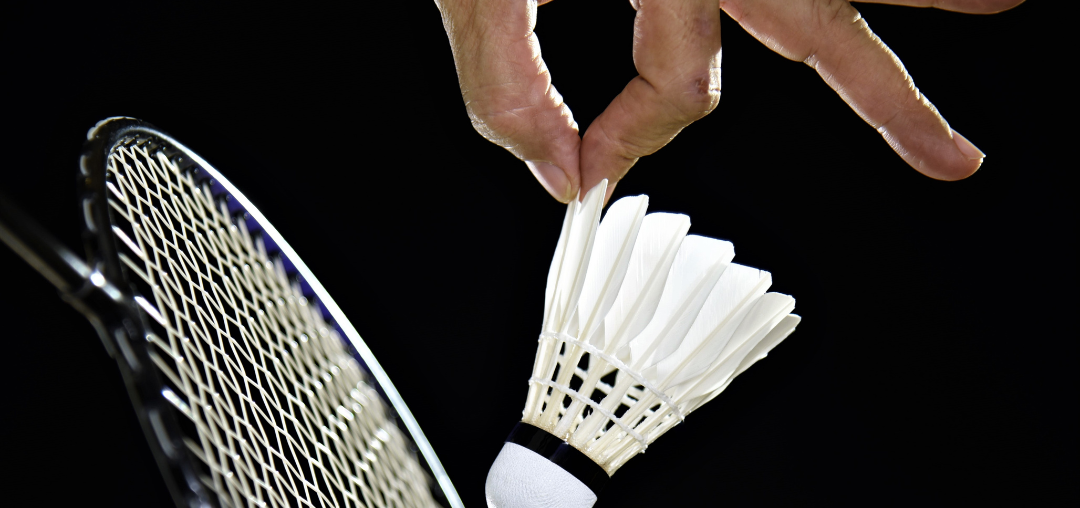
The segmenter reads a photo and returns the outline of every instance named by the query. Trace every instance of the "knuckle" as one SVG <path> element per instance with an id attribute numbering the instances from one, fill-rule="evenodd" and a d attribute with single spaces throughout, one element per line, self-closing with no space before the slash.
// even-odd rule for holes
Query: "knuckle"
<path id="1" fill-rule="evenodd" d="M 541 78 L 525 82 L 505 83 L 471 90 L 463 93 L 467 112 L 473 128 L 487 140 L 508 150 L 519 158 L 534 157 L 550 143 L 551 139 L 577 132 L 577 125 L 558 92 L 550 85 L 550 81 Z"/>
<path id="2" fill-rule="evenodd" d="M 687 20 L 687 25 L 689 33 L 693 38 L 704 41 L 713 40 L 719 40 L 720 30 L 719 20 L 711 10 L 707 12 L 701 12 L 697 13 Z"/>
<path id="3" fill-rule="evenodd" d="M 861 15 L 847 0 L 812 0 L 809 9 L 803 12 L 799 19 L 801 24 L 806 27 L 804 31 L 804 50 L 796 53 L 792 58 L 803 62 L 821 71 L 818 66 L 821 62 L 819 51 L 827 49 L 838 44 L 845 44 L 854 38 L 864 37 L 866 35 L 874 36 Z M 856 30 L 850 30 L 851 26 L 855 26 Z"/>
<path id="4" fill-rule="evenodd" d="M 675 113 L 676 119 L 688 123 L 700 119 L 713 111 L 718 105 L 721 91 L 719 69 L 710 69 L 704 72 L 695 73 L 677 81 L 663 93 L 665 99 L 671 106 Z"/>
<path id="5" fill-rule="evenodd" d="M 492 112 L 488 106 L 474 102 L 469 102 L 466 107 L 469 119 L 474 129 L 486 139 L 501 146 L 507 147 L 508 141 L 516 132 L 520 128 L 511 116 Z"/>
<path id="6" fill-rule="evenodd" d="M 514 87 L 499 86 L 475 91 L 464 96 L 468 115 L 474 129 L 485 138 L 492 142 L 509 149 L 514 145 L 513 139 L 529 128 L 532 117 L 542 108 L 527 90 L 515 90 Z"/>
<path id="7" fill-rule="evenodd" d="M 490 141 L 501 144 L 503 139 L 511 137 L 518 133 L 523 127 L 521 117 L 517 115 L 515 110 L 507 111 L 495 111 L 489 108 L 474 107 L 468 109 L 469 118 L 475 130 Z"/>
<path id="8" fill-rule="evenodd" d="M 813 16 L 811 20 L 819 29 L 834 26 L 837 22 L 841 22 L 848 17 L 849 12 L 854 10 L 847 0 L 815 0 L 813 4 Z"/>
<path id="9" fill-rule="evenodd" d="M 627 132 L 622 131 L 615 133 L 610 132 L 602 123 L 597 123 L 590 126 L 583 138 L 583 151 L 596 151 L 609 153 L 620 159 L 627 161 L 633 161 L 641 157 L 655 152 L 657 148 L 653 143 L 630 136 Z"/>

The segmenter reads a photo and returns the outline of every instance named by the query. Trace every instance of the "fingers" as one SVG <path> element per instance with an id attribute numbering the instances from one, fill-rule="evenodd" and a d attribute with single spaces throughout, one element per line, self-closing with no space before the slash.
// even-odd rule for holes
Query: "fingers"
<path id="1" fill-rule="evenodd" d="M 703 117 L 716 107 L 720 93 L 720 16 L 715 0 L 640 0 L 633 3 L 638 10 L 635 22 L 634 61 L 639 73 L 588 128 L 581 143 L 581 188 L 589 189 L 605 178 L 609 179 L 608 198 L 617 183 L 641 156 L 650 154 L 664 146 L 687 125 Z"/>
<path id="2" fill-rule="evenodd" d="M 551 77 L 541 57 L 538 40 L 534 32 L 537 5 L 535 0 L 456 0 L 438 2 L 453 51 L 463 98 L 474 128 L 487 139 L 503 147 L 525 162 L 530 170 L 553 197 L 564 203 L 576 196 L 579 185 L 579 161 L 580 137 L 571 113 L 551 83 Z"/>
<path id="3" fill-rule="evenodd" d="M 792 2 L 785 0 L 758 0 L 743 2 L 725 2 L 720 5 L 754 36 L 788 58 L 805 62 L 816 70 L 822 77 L 865 121 L 878 130 L 891 147 L 911 166 L 930 177 L 943 180 L 959 180 L 978 170 L 984 156 L 975 146 L 951 129 L 936 109 L 916 87 L 898 58 L 869 28 L 856 10 L 844 0 L 831 0 Z"/>
<path id="4" fill-rule="evenodd" d="M 957 12 L 987 14 L 995 13 L 1010 9 L 1022 3 L 1025 0 L 857 0 L 863 3 L 877 3 L 910 6 L 915 7 L 932 7 Z"/>

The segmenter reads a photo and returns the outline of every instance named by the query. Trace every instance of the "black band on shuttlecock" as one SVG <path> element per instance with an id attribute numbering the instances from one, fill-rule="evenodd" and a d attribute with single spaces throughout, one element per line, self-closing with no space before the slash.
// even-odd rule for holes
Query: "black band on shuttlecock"
<path id="1" fill-rule="evenodd" d="M 513 443 L 524 447 L 542 456 L 571 474 L 598 495 L 610 477 L 604 469 L 586 455 L 559 438 L 539 428 L 524 422 L 518 422 L 507 438 L 505 442 Z"/>

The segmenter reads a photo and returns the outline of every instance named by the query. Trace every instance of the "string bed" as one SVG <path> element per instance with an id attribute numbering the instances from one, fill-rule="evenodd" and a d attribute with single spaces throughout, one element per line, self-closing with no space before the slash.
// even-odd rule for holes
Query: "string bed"
<path id="1" fill-rule="evenodd" d="M 135 137 L 114 147 L 107 164 L 107 194 L 121 261 L 139 296 L 135 299 L 151 318 L 150 355 L 166 382 L 161 394 L 181 413 L 185 444 L 200 465 L 201 480 L 225 507 L 437 507 L 430 490 L 431 478 L 418 461 L 412 443 L 395 423 L 395 416 L 348 349 L 338 331 L 324 319 L 319 303 L 306 297 L 300 281 L 288 274 L 287 261 L 269 254 L 261 235 L 250 233 L 244 220 L 233 218 L 226 203 L 215 197 L 208 181 L 199 181 L 168 158 L 154 142 Z"/>

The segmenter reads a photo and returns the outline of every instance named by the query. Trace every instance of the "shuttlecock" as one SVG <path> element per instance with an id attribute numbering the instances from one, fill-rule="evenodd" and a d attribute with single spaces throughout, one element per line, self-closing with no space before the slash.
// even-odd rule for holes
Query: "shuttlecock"
<path id="1" fill-rule="evenodd" d="M 608 477 L 688 415 L 723 391 L 738 374 L 763 357 L 792 331 L 801 318 L 792 314 L 794 299 L 787 295 L 766 292 L 772 281 L 768 272 L 732 263 L 734 248 L 729 242 L 687 234 L 690 222 L 685 214 L 647 213 L 648 196 L 624 197 L 610 206 L 603 222 L 599 221 L 607 184 L 605 180 L 569 205 L 548 277 L 543 324 L 522 420 L 508 438 L 487 477 L 485 489 L 488 506 L 500 508 L 584 508 L 592 506 Z"/>

